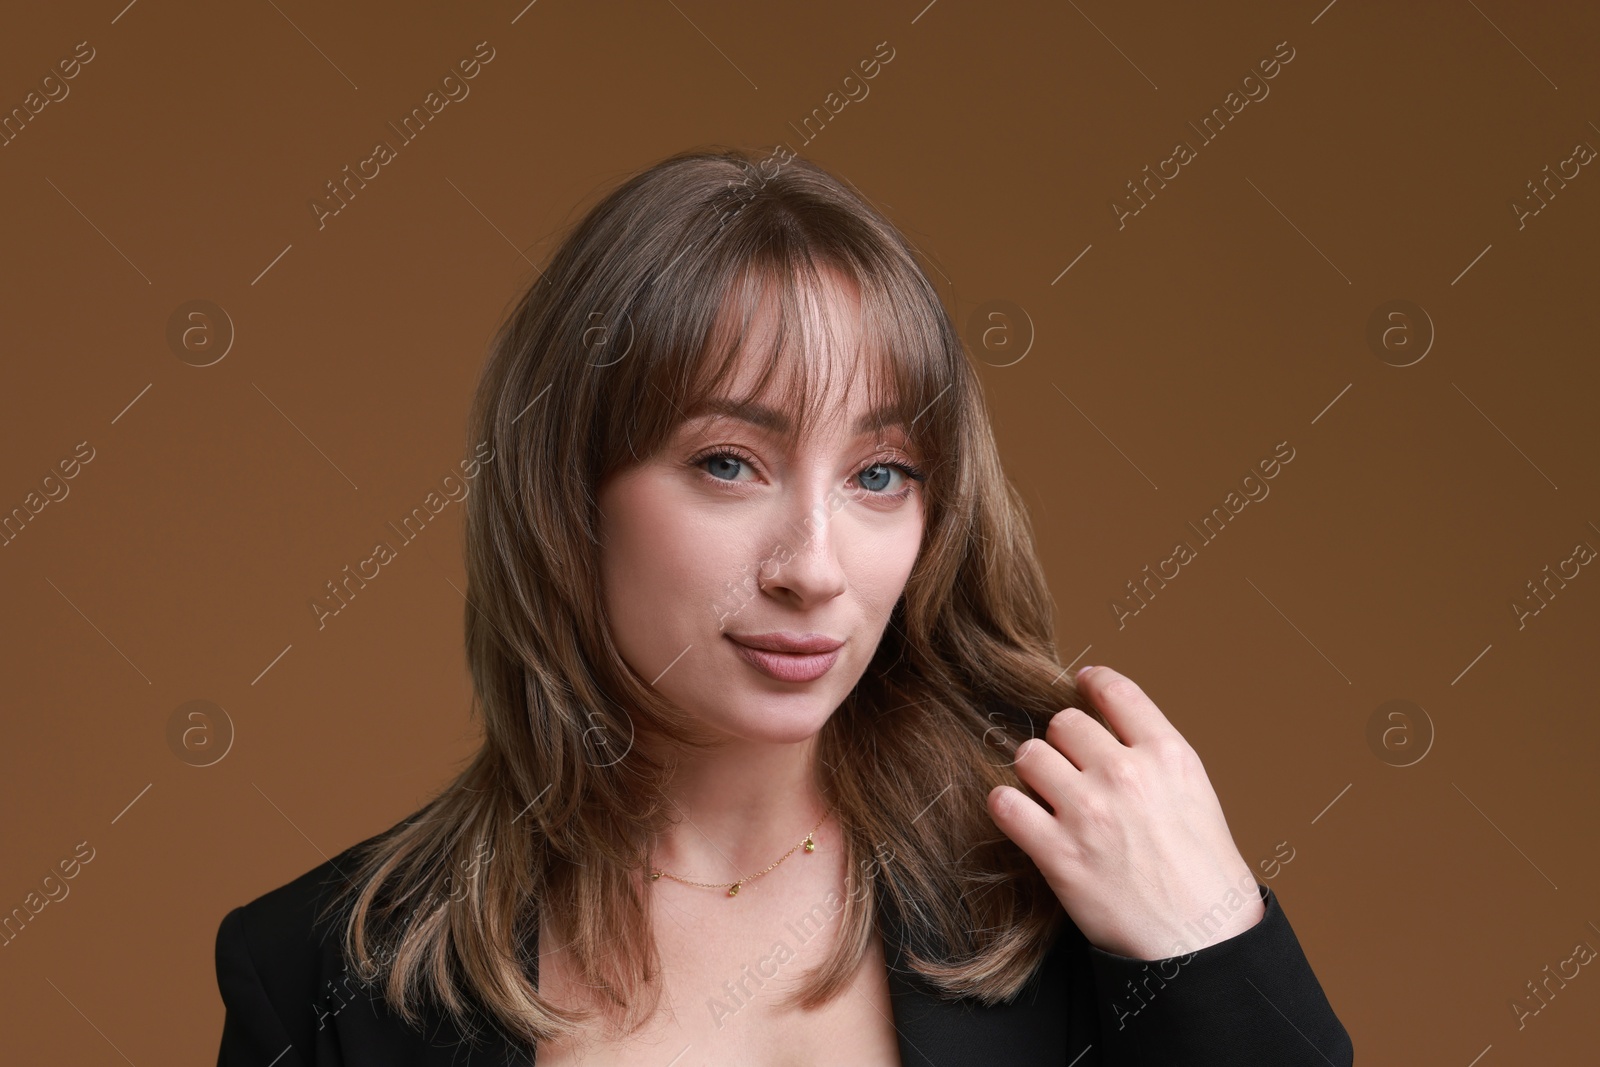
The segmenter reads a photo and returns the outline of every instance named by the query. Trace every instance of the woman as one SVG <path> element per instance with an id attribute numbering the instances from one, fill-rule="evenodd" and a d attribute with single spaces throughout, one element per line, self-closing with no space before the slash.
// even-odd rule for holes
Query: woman
<path id="1" fill-rule="evenodd" d="M 1351 1064 L 1353 1051 L 1271 891 L 1253 880 L 1196 754 L 1134 682 L 1104 666 L 1069 677 L 1054 658 L 1050 600 L 1020 500 L 1002 472 L 976 377 L 936 293 L 903 236 L 861 195 L 803 158 L 720 150 L 679 154 L 626 180 L 577 224 L 498 333 L 474 402 L 471 439 L 491 449 L 468 506 L 466 647 L 486 738 L 468 767 L 416 815 L 226 916 L 217 935 L 217 971 L 227 1013 L 219 1065 L 447 1063 L 472 1051 L 497 1063 L 574 1064 Z"/>

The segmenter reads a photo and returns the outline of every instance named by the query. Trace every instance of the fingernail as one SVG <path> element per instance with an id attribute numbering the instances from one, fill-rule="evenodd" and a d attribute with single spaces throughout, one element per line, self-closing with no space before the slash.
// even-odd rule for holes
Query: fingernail
<path id="1" fill-rule="evenodd" d="M 1081 681 L 1088 672 L 1094 670 L 1095 666 L 1092 665 L 1079 668 L 1075 675 L 1076 680 Z"/>

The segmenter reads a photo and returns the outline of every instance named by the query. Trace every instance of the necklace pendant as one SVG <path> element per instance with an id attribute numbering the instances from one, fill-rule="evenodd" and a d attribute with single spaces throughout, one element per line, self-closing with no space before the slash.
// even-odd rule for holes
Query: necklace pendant
<path id="1" fill-rule="evenodd" d="M 804 850 L 809 853 L 814 851 L 816 845 L 811 835 L 809 833 L 804 843 Z"/>
<path id="2" fill-rule="evenodd" d="M 727 895 L 731 897 L 737 895 L 741 884 L 736 882 L 729 887 Z"/>

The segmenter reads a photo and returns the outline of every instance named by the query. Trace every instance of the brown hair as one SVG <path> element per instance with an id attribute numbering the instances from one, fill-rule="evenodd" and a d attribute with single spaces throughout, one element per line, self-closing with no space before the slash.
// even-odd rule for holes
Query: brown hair
<path id="1" fill-rule="evenodd" d="M 1031 792 L 1013 771 L 1014 749 L 1078 696 L 1055 657 L 1050 599 L 1020 496 L 1003 474 L 976 373 L 914 249 L 879 210 L 847 184 L 786 149 L 765 157 L 719 147 L 676 154 L 626 179 L 580 219 L 497 332 L 473 403 L 469 440 L 491 444 L 493 457 L 467 503 L 465 640 L 484 743 L 458 776 L 412 818 L 373 839 L 334 905 L 352 897 L 340 935 L 349 968 L 381 983 L 386 1001 L 410 1021 L 430 995 L 470 1030 L 480 1008 L 499 1028 L 529 1043 L 565 1038 L 596 1017 L 592 1010 L 556 1008 L 529 978 L 540 923 L 564 935 L 579 981 L 593 987 L 606 1015 L 649 1018 L 660 988 L 639 873 L 670 813 L 661 791 L 673 768 L 634 743 L 636 728 L 690 747 L 706 743 L 692 721 L 626 664 L 611 640 L 601 596 L 596 489 L 607 476 L 653 454 L 692 407 L 726 383 L 753 309 L 777 294 L 780 326 L 757 395 L 783 360 L 785 337 L 808 329 L 800 306 L 829 268 L 852 281 L 860 295 L 862 349 L 876 357 L 870 388 L 908 428 L 925 476 L 925 529 L 918 557 L 869 667 L 818 736 L 818 784 L 845 832 L 848 865 L 873 892 L 849 893 L 832 953 L 805 977 L 790 1003 L 813 1009 L 843 991 L 875 935 L 879 892 L 906 922 L 916 944 L 906 962 L 938 989 L 992 1003 L 1015 996 L 1041 963 L 1066 914 L 1030 858 L 994 826 L 984 798 L 997 783 Z M 787 387 L 796 436 L 816 417 L 820 393 L 802 372 Z"/>

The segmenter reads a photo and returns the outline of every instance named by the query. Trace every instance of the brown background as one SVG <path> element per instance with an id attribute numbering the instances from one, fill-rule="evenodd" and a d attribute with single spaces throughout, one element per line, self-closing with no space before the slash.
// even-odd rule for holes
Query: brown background
<path id="1" fill-rule="evenodd" d="M 1594 370 L 1600 163 L 1588 165 L 1520 229 L 1509 203 L 1581 141 L 1600 147 L 1596 9 L 1579 3 L 1278 3 L 1078 5 L 578 3 L 323 6 L 292 0 L 232 6 L 115 1 L 10 12 L 0 39 L 0 108 L 11 110 L 84 39 L 96 56 L 0 155 L 4 226 L 0 508 L 9 513 L 85 440 L 95 456 L 0 554 L 5 609 L 2 911 L 18 908 L 80 841 L 95 857 L 0 953 L 1 1060 L 87 1064 L 213 1062 L 222 1019 L 211 954 L 220 916 L 411 812 L 475 746 L 461 646 L 460 506 L 455 504 L 320 631 L 309 604 L 463 458 L 465 406 L 491 331 L 566 223 L 623 175 L 692 144 L 789 145 L 858 185 L 920 246 L 982 368 L 1008 470 L 1029 500 L 1056 599 L 1062 663 L 1108 663 L 1140 682 L 1202 755 L 1246 860 L 1294 859 L 1264 868 L 1365 1063 L 1540 1064 L 1593 1056 L 1600 977 L 1588 966 L 1519 1030 L 1511 1002 L 1583 942 L 1600 949 L 1595 774 L 1600 575 L 1588 565 L 1520 628 L 1513 604 L 1582 542 L 1600 548 Z M 483 40 L 496 58 L 321 230 L 308 205 Z M 168 339 L 168 321 L 190 300 L 214 301 L 233 323 L 228 354 L 211 365 Z M 1210 145 L 1190 129 L 1284 40 L 1296 56 Z M 1189 530 L 1284 440 L 1295 457 L 1210 545 Z M 1198 156 L 1120 231 L 1108 203 L 1182 138 Z M 808 142 L 795 128 L 884 40 L 895 57 Z M 1111 606 L 1183 537 L 1198 553 L 1138 614 L 1119 622 Z M 1366 340 L 1374 309 L 1401 298 L 1414 309 L 1384 349 Z M 185 745 L 168 740 L 175 714 L 192 699 L 220 706 Z M 1412 702 L 1386 743 L 1368 738 L 1389 700 Z"/>

